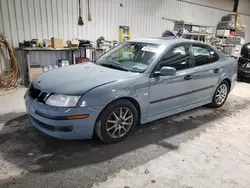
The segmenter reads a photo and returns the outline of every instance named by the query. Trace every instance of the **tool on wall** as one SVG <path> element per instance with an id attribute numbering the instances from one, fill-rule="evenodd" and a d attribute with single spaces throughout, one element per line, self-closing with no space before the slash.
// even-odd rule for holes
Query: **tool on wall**
<path id="1" fill-rule="evenodd" d="M 78 24 L 79 26 L 83 26 L 84 25 L 83 20 L 81 14 L 81 0 L 79 0 L 79 13 Z"/>
<path id="2" fill-rule="evenodd" d="M 130 40 L 131 39 L 131 35 L 130 28 L 129 26 L 119 26 L 119 38 L 120 42 L 125 42 L 126 40 Z"/>
<path id="3" fill-rule="evenodd" d="M 92 21 L 92 18 L 90 10 L 90 0 L 88 0 L 88 21 Z"/>

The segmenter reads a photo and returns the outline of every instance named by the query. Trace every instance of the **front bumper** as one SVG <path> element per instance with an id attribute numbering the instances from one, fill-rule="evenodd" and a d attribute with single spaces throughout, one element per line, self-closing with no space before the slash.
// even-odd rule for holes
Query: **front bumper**
<path id="1" fill-rule="evenodd" d="M 248 67 L 243 67 L 239 66 L 238 71 L 238 77 L 250 78 L 250 68 Z"/>
<path id="2" fill-rule="evenodd" d="M 30 96 L 26 95 L 25 100 L 26 109 L 30 120 L 33 125 L 38 129 L 46 134 L 56 138 L 65 139 L 87 139 L 92 138 L 95 123 L 97 118 L 99 114 L 103 108 L 102 106 L 97 106 L 77 108 L 63 108 L 50 106 L 37 101 L 37 99 L 33 100 Z M 81 115 L 84 114 L 89 114 L 89 116 L 85 119 L 63 120 L 59 120 L 53 119 L 50 117 L 63 117 L 70 116 Z M 47 113 L 48 117 L 45 117 Z"/>
<path id="3" fill-rule="evenodd" d="M 238 77 L 240 77 L 249 78 L 250 80 L 250 71 L 239 70 L 238 73 Z"/>

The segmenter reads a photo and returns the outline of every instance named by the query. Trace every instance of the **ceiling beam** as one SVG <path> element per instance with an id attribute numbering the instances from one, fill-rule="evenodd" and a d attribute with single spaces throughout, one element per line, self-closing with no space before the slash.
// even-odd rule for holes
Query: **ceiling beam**
<path id="1" fill-rule="evenodd" d="M 234 3 L 233 12 L 237 12 L 238 10 L 239 0 L 234 0 Z"/>

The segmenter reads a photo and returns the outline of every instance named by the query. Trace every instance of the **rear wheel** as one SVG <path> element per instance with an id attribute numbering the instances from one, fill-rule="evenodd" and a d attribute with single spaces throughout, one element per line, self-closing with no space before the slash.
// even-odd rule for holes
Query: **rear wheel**
<path id="1" fill-rule="evenodd" d="M 111 143 L 118 142 L 124 139 L 131 133 L 137 122 L 138 118 L 138 113 L 135 107 L 130 101 L 126 100 L 118 100 L 108 105 L 103 111 L 100 115 L 96 123 L 95 128 L 96 133 L 99 138 L 103 141 L 107 143 Z"/>
<path id="2" fill-rule="evenodd" d="M 227 98 L 229 91 L 229 86 L 228 82 L 224 80 L 217 88 L 214 94 L 212 102 L 210 105 L 210 106 L 214 108 L 218 108 L 222 106 L 225 102 Z"/>

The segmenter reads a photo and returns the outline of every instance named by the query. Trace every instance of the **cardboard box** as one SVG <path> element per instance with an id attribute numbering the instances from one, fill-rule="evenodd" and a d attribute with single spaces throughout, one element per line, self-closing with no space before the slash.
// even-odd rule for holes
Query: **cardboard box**
<path id="1" fill-rule="evenodd" d="M 71 48 L 79 48 L 79 41 L 77 40 L 69 40 L 68 42 L 67 40 L 68 47 Z"/>
<path id="2" fill-rule="evenodd" d="M 59 38 L 55 38 L 53 37 L 51 38 L 52 48 L 63 48 L 63 39 Z"/>
<path id="3" fill-rule="evenodd" d="M 67 59 L 59 59 L 58 62 L 58 67 L 62 67 L 70 65 L 69 64 L 69 60 Z"/>
<path id="4" fill-rule="evenodd" d="M 52 44 L 51 39 L 45 39 L 44 42 L 44 46 L 48 48 L 52 48 Z"/>
<path id="5" fill-rule="evenodd" d="M 35 79 L 42 73 L 43 73 L 43 68 L 41 67 L 30 67 L 30 79 L 31 81 Z"/>

